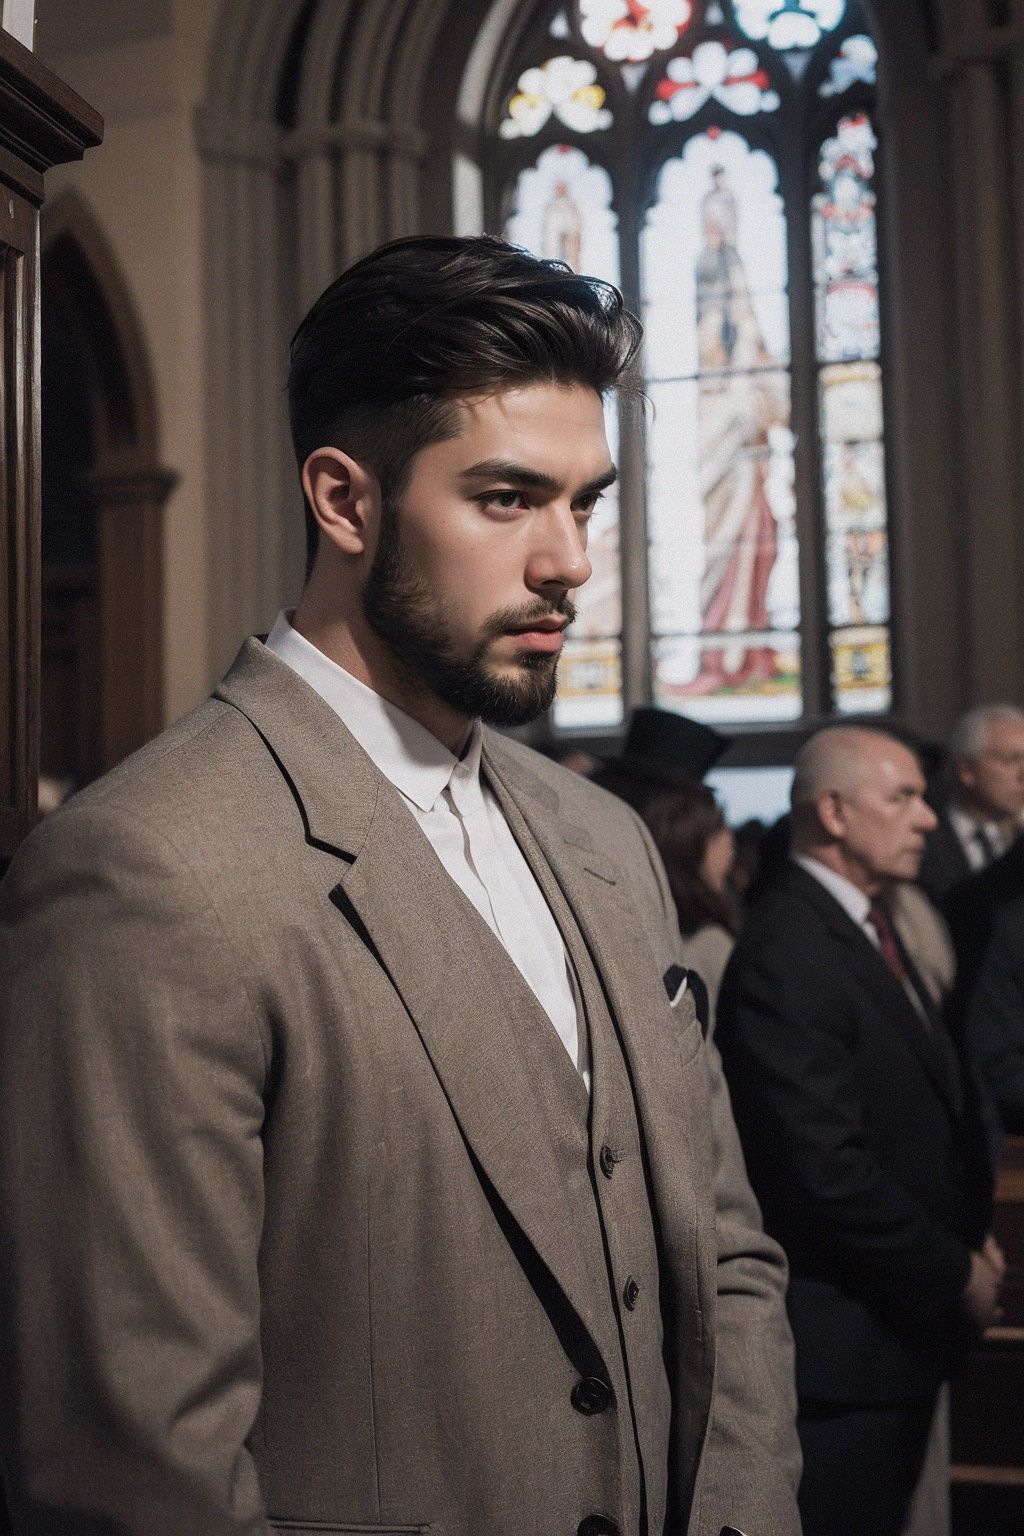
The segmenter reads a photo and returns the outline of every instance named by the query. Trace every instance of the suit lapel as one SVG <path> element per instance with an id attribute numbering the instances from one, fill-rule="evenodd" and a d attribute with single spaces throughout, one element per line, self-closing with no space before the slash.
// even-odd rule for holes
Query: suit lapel
<path id="1" fill-rule="evenodd" d="M 557 796 L 505 748 L 499 737 L 487 736 L 484 759 L 488 776 L 512 825 L 523 818 L 544 859 L 534 870 L 546 894 L 553 877 L 557 885 L 553 901 L 566 900 L 608 1000 L 613 1022 L 624 1048 L 657 1197 L 656 1217 L 678 1273 L 688 1273 L 694 1239 L 692 1214 L 673 1219 L 694 1195 L 694 1169 L 686 1163 L 691 1154 L 692 1129 L 688 1103 L 676 1090 L 680 1078 L 668 1068 L 668 1058 L 678 1047 L 683 1030 L 670 1028 L 660 1030 L 651 1022 L 666 1018 L 666 997 L 662 978 L 624 887 L 621 871 L 595 844 L 585 829 L 566 816 Z"/>
<path id="2" fill-rule="evenodd" d="M 648 982 L 662 1008 L 666 997 L 655 966 L 637 962 L 646 947 L 636 915 L 625 896 L 620 868 L 596 847 L 586 829 L 566 817 L 558 797 L 520 762 L 511 758 L 495 737 L 488 737 L 484 758 L 487 775 L 512 827 L 524 822 L 543 858 L 530 857 L 528 844 L 524 850 L 551 905 L 565 900 L 587 946 L 588 953 L 609 998 L 616 1023 L 632 1056 L 637 1044 L 632 1038 L 631 1022 L 638 1005 L 637 988 Z"/>
<path id="3" fill-rule="evenodd" d="M 833 897 L 806 871 L 794 865 L 788 875 L 805 898 L 813 903 L 825 917 L 831 930 L 845 952 L 850 969 L 873 997 L 879 1010 L 898 1032 L 915 1056 L 952 1116 L 958 1119 L 958 1110 L 949 1077 L 949 1062 L 942 1043 L 943 1022 L 935 1017 L 933 1033 L 929 1033 L 903 988 L 866 935 Z"/>
<path id="4" fill-rule="evenodd" d="M 600 1347 L 603 1320 L 578 1240 L 554 1142 L 547 1130 L 544 1096 L 534 1074 L 545 1068 L 524 1045 L 523 1022 L 533 1011 L 551 1028 L 536 998 L 500 944 L 446 871 L 396 790 L 374 766 L 336 715 L 309 686 L 257 641 L 248 641 L 217 694 L 248 717 L 279 763 L 300 806 L 309 840 L 341 855 L 337 883 L 323 897 L 355 913 L 417 1029 L 473 1157 Z"/>

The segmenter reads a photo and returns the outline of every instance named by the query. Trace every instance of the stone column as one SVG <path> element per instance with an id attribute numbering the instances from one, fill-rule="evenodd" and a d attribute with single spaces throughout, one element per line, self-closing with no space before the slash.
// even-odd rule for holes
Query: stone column
<path id="1" fill-rule="evenodd" d="M 209 494 L 211 625 L 211 668 L 215 675 L 224 670 L 245 634 L 267 628 L 282 602 L 295 596 L 295 545 L 284 519 L 298 516 L 288 465 L 284 387 L 287 363 L 279 256 L 281 224 L 280 195 L 283 166 L 280 134 L 271 126 L 206 114 L 197 120 L 197 137 L 204 164 L 206 216 L 209 230 L 207 285 Z"/>
<path id="2" fill-rule="evenodd" d="M 1021 364 L 1017 336 L 1021 297 L 1013 207 L 1013 149 L 1009 104 L 999 75 L 1010 42 L 1005 29 L 989 29 L 982 0 L 957 0 L 949 25 L 957 29 L 936 67 L 948 93 L 950 154 L 954 207 L 960 383 L 959 442 L 963 515 L 963 577 L 961 597 L 966 615 L 966 701 L 1019 697 L 1024 693 L 1024 604 L 1022 598 Z"/>
<path id="3" fill-rule="evenodd" d="M 421 176 L 428 149 L 427 135 L 417 128 L 400 125 L 389 125 L 388 134 L 388 236 L 393 239 L 421 232 Z"/>

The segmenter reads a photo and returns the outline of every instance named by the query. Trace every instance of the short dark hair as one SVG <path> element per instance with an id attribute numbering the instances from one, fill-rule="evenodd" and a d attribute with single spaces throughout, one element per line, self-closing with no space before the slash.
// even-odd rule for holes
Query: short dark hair
<path id="1" fill-rule="evenodd" d="M 711 837 L 726 825 L 724 815 L 711 790 L 706 785 L 694 783 L 658 793 L 647 801 L 641 812 L 664 864 L 675 903 L 681 932 L 688 937 L 706 924 L 718 925 L 735 934 L 736 926 L 728 901 L 708 884 L 702 873 L 705 854 Z"/>
<path id="2" fill-rule="evenodd" d="M 541 260 L 497 238 L 403 238 L 380 247 L 350 267 L 325 290 L 299 326 L 292 340 L 288 392 L 292 436 L 299 469 L 317 447 L 334 444 L 368 465 L 378 479 L 385 501 L 394 504 L 402 493 L 414 455 L 430 443 L 453 436 L 459 428 L 453 402 L 457 396 L 540 382 L 587 385 L 602 395 L 619 383 L 639 345 L 642 329 L 612 284 L 577 274 L 562 262 Z M 318 539 L 316 520 L 306 505 L 308 562 L 311 566 Z"/>

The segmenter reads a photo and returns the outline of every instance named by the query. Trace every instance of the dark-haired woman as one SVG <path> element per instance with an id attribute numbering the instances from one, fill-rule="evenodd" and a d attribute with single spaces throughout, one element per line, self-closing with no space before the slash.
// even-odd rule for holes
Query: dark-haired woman
<path id="1" fill-rule="evenodd" d="M 700 783 L 655 794 L 642 813 L 665 865 L 678 914 L 684 963 L 699 973 L 708 989 L 711 1028 L 723 972 L 736 940 L 736 922 L 729 892 L 729 877 L 735 858 L 735 840 L 711 791 Z"/>

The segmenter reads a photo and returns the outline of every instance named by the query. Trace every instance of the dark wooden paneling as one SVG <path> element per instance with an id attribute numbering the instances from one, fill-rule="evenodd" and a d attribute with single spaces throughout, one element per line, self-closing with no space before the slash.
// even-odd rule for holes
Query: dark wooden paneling
<path id="1" fill-rule="evenodd" d="M 1024 1277 L 1024 1138 L 1010 1138 L 1005 1145 L 997 1183 L 994 1227 L 1006 1253 L 1009 1268 L 1003 1298 L 1005 1317 L 1002 1324 L 988 1333 L 971 1354 L 962 1375 L 951 1386 L 951 1424 L 954 1536 L 1003 1536 L 1024 1531 Z"/>
<path id="2" fill-rule="evenodd" d="M 0 186 L 0 305 L 2 325 L 2 364 L 0 388 L 0 455 L 3 465 L 3 586 L 5 619 L 0 664 L 3 682 L 0 723 L 0 853 L 9 853 L 31 825 L 35 815 L 35 785 L 38 777 L 39 575 L 39 421 L 38 328 L 35 310 L 36 209 L 14 190 Z"/>
<path id="3" fill-rule="evenodd" d="M 43 194 L 43 174 L 53 165 L 81 157 L 86 148 L 101 141 L 102 122 L 98 115 L 6 32 L 0 31 L 0 322 L 2 326 L 2 365 L 0 369 L 0 452 L 2 492 L 0 503 L 0 742 L 0 860 L 9 855 L 34 822 L 38 799 L 40 608 L 40 394 L 38 210 Z"/>

